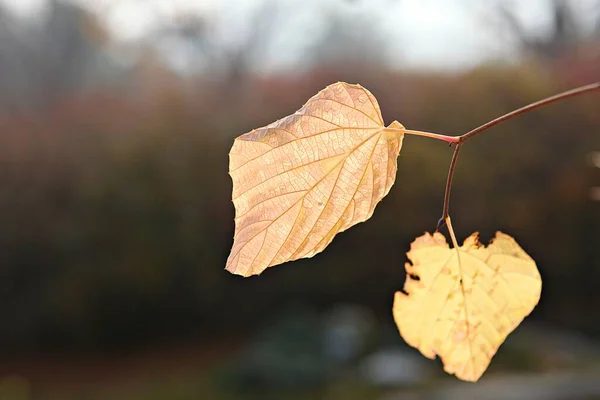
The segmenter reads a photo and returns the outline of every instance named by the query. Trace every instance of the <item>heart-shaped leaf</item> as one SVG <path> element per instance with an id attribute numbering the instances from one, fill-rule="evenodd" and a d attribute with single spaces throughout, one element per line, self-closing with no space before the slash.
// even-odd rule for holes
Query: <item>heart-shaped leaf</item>
<path id="1" fill-rule="evenodd" d="M 370 218 L 377 204 L 389 191 L 395 179 L 398 157 L 404 134 L 404 127 L 396 121 L 385 127 L 377 101 L 372 94 L 363 87 L 340 82 L 329 86 L 314 96 L 298 111 L 265 127 L 254 130 L 237 138 L 230 152 L 230 172 L 233 182 L 232 198 L 236 210 L 234 243 L 225 268 L 233 273 L 245 276 L 261 273 L 266 268 L 292 260 L 312 256 L 322 251 L 338 233 Z"/>
<path id="2" fill-rule="evenodd" d="M 439 233 L 432 235 L 427 233 L 414 241 L 407 255 L 412 263 L 405 263 L 407 275 L 404 290 L 407 294 L 396 292 L 393 310 L 393 315 L 401 335 L 407 343 L 416 348 L 426 357 L 433 358 L 438 354 L 442 360 L 445 371 L 467 381 L 477 381 L 487 368 L 494 354 L 506 338 L 535 307 L 541 295 L 541 278 L 535 263 L 510 236 L 499 232 L 487 248 L 479 244 L 476 234 L 470 235 L 459 248 L 450 249 L 443 235 Z"/>

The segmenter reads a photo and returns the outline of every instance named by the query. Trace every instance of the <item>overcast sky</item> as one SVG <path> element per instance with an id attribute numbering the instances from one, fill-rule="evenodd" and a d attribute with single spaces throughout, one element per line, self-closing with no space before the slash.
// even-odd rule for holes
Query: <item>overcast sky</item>
<path id="1" fill-rule="evenodd" d="M 400 0 L 393 2 L 382 0 L 303 0 L 301 9 L 297 7 L 295 12 L 304 13 L 311 29 L 318 29 L 318 17 L 325 3 L 331 5 L 352 3 L 371 9 L 382 8 L 377 21 L 389 36 L 389 56 L 405 68 L 459 68 L 471 66 L 483 61 L 511 58 L 512 50 L 510 38 L 490 23 L 492 19 L 488 1 L 460 0 Z M 189 10 L 213 16 L 231 37 L 243 35 L 251 11 L 261 0 L 73 0 L 107 15 L 107 24 L 117 37 L 124 40 L 134 40 L 143 37 L 153 25 L 157 17 L 156 7 L 161 10 L 160 14 L 162 18 L 175 15 L 176 10 Z M 543 30 L 549 16 L 544 11 L 548 0 L 522 0 L 515 2 L 519 15 L 529 26 Z M 22 15 L 34 15 L 42 10 L 45 0 L 0 0 Z M 281 29 L 282 42 L 289 48 L 301 45 L 295 42 L 298 37 L 297 27 L 292 24 Z M 269 61 L 272 67 L 284 67 L 295 62 L 293 57 L 288 59 L 285 55 L 294 53 L 277 51 L 278 56 Z M 596 0 L 564 0 L 572 2 L 586 15 L 592 16 L 591 9 Z M 295 0 L 278 0 L 289 3 Z"/>

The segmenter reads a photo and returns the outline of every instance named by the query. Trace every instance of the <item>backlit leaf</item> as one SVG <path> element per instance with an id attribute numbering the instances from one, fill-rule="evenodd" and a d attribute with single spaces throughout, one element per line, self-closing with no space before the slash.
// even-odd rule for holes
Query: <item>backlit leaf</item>
<path id="1" fill-rule="evenodd" d="M 535 263 L 510 236 L 499 232 L 487 248 L 479 244 L 476 233 L 466 239 L 461 247 L 450 249 L 443 235 L 439 233 L 432 235 L 427 233 L 414 241 L 407 255 L 412 263 L 405 263 L 407 275 L 404 290 L 407 294 L 396 292 L 393 310 L 394 319 L 404 340 L 430 359 L 439 355 L 443 362 L 445 371 L 467 381 L 477 381 L 487 368 L 494 354 L 506 338 L 535 307 L 541 295 L 541 278 Z"/>
<path id="2" fill-rule="evenodd" d="M 386 128 L 377 102 L 373 95 L 363 87 L 340 82 L 329 86 L 310 99 L 300 110 L 267 126 L 252 131 L 237 138 L 230 152 L 230 172 L 233 182 L 232 197 L 236 213 L 234 243 L 225 268 L 233 273 L 245 276 L 261 273 L 266 268 L 292 260 L 312 256 L 322 251 L 338 233 L 370 218 L 377 204 L 389 191 L 395 179 L 398 157 L 404 134 L 404 127 L 395 121 Z"/>

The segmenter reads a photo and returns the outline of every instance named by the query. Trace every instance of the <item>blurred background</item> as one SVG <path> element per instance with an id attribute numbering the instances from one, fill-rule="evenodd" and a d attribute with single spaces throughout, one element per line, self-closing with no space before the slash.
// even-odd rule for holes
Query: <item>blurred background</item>
<path id="1" fill-rule="evenodd" d="M 223 271 L 235 228 L 227 154 L 235 137 L 293 112 L 318 90 L 338 80 L 362 84 L 378 98 L 387 124 L 396 118 L 409 128 L 458 135 L 512 109 L 552 94 L 600 79 L 600 0 L 470 1 L 464 0 L 0 0 L 0 400 L 69 399 L 322 399 L 326 400 L 381 399 L 600 399 L 600 93 L 590 94 L 540 109 L 494 128 L 470 142 L 462 152 L 455 175 L 451 212 L 459 237 L 479 230 L 485 243 L 498 229 L 510 233 L 537 262 L 544 280 L 541 303 L 501 348 L 478 385 L 462 383 L 444 374 L 439 360 L 431 361 L 405 345 L 392 321 L 393 293 L 403 287 L 405 254 L 415 236 L 434 229 L 440 214 L 451 149 L 444 143 L 416 137 L 406 137 L 395 184 L 370 221 L 338 236 L 323 254 L 267 270 L 259 277 L 243 279 Z"/>

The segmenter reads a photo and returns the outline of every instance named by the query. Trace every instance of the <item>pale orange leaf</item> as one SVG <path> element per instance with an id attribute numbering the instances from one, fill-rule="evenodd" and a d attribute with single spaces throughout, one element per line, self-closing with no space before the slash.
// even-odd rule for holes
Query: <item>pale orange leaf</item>
<path id="1" fill-rule="evenodd" d="M 506 338 L 536 306 L 540 298 L 542 282 L 535 263 L 510 236 L 499 232 L 487 248 L 479 244 L 476 234 L 470 235 L 459 248 L 450 249 L 443 235 L 439 233 L 432 235 L 427 233 L 414 241 L 407 255 L 412 263 L 405 263 L 407 275 L 404 290 L 407 294 L 396 292 L 393 310 L 393 315 L 401 335 L 407 343 L 416 348 L 426 357 L 433 358 L 439 354 L 445 371 L 467 381 L 477 381 L 487 368 L 496 351 Z"/>
<path id="2" fill-rule="evenodd" d="M 389 191 L 395 179 L 398 157 L 404 134 L 404 127 L 395 121 L 386 129 L 377 101 L 371 93 L 361 86 L 339 82 L 329 86 L 314 96 L 298 111 L 265 127 L 254 130 L 237 138 L 230 152 L 230 172 L 233 182 L 232 197 L 236 212 L 234 242 L 226 266 L 227 271 L 245 276 L 261 273 L 265 268 L 289 261 L 312 256 L 322 251 L 338 233 L 370 218 L 377 204 Z"/>

